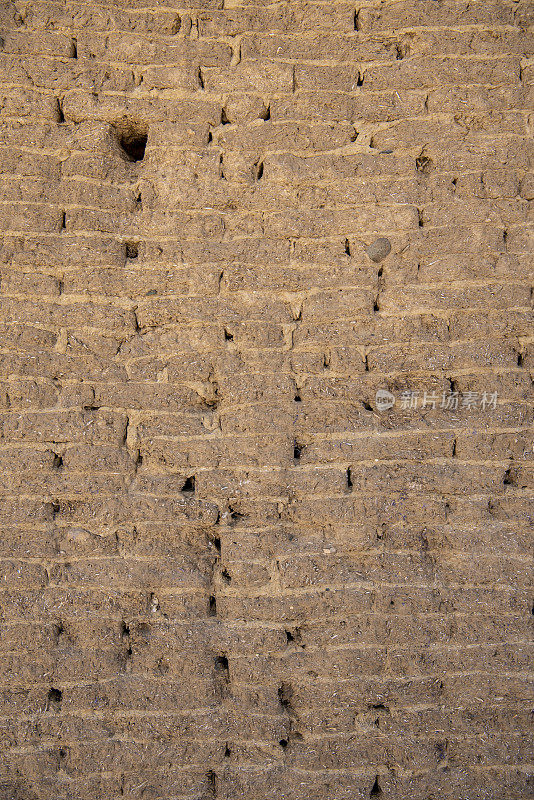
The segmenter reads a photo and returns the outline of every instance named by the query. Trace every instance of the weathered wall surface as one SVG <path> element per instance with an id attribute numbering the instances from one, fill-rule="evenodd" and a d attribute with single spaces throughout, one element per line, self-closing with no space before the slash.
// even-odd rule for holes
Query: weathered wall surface
<path id="1" fill-rule="evenodd" d="M 159 2 L 2 2 L 1 6 L 0 101 L 2 174 L 0 466 L 3 501 L 0 542 L 0 799 L 351 800 L 516 800 L 533 795 L 529 776 L 529 628 L 532 622 L 533 346 L 532 273 L 526 228 L 534 186 L 530 165 L 532 49 L 528 3 L 437 0 L 261 3 L 195 0 L 175 8 Z"/>

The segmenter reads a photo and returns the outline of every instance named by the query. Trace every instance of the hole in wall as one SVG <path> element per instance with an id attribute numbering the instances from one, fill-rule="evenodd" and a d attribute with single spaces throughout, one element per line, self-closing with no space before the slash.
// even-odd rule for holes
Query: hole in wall
<path id="1" fill-rule="evenodd" d="M 52 687 L 49 691 L 47 697 L 47 709 L 59 710 L 60 705 L 62 701 L 62 691 L 56 688 Z"/>
<path id="2" fill-rule="evenodd" d="M 296 461 L 300 460 L 304 447 L 296 442 L 294 444 L 293 450 L 293 454 L 294 458 Z"/>
<path id="3" fill-rule="evenodd" d="M 76 59 L 78 58 L 78 56 L 77 39 L 72 37 L 70 47 L 70 52 L 69 54 L 71 58 Z"/>
<path id="4" fill-rule="evenodd" d="M 423 152 L 417 157 L 416 162 L 416 170 L 421 173 L 427 175 L 432 171 L 434 165 L 432 159 Z"/>
<path id="5" fill-rule="evenodd" d="M 240 512 L 235 510 L 230 506 L 229 507 L 230 517 L 233 522 L 236 522 L 240 520 L 240 519 L 244 519 L 246 515 Z"/>
<path id="6" fill-rule="evenodd" d="M 378 774 L 376 777 L 373 785 L 370 792 L 370 797 L 377 797 L 382 795 L 382 791 L 379 785 L 378 778 Z"/>
<path id="7" fill-rule="evenodd" d="M 221 114 L 221 125 L 226 125 L 231 123 L 227 115 L 226 109 L 222 107 Z"/>
<path id="8" fill-rule="evenodd" d="M 361 29 L 361 25 L 359 17 L 360 12 L 359 10 L 355 10 L 354 15 L 353 22 L 354 20 L 354 30 L 356 31 L 360 31 Z"/>
<path id="9" fill-rule="evenodd" d="M 134 260 L 138 258 L 139 252 L 139 244 L 135 242 L 126 242 L 124 245 L 124 252 L 126 260 Z"/>
<path id="10" fill-rule="evenodd" d="M 58 621 L 57 623 L 53 625 L 52 630 L 52 636 L 55 646 L 59 646 L 61 637 L 65 631 L 62 621 Z"/>
<path id="11" fill-rule="evenodd" d="M 259 115 L 259 119 L 266 121 L 271 119 L 270 106 L 270 104 L 266 106 L 264 105 L 262 110 Z"/>
<path id="12" fill-rule="evenodd" d="M 182 487 L 181 492 L 185 494 L 193 494 L 195 491 L 195 476 L 191 476 L 187 478 Z"/>
<path id="13" fill-rule="evenodd" d="M 224 655 L 220 655 L 215 658 L 215 667 L 216 673 L 218 677 L 223 679 L 228 683 L 230 679 L 229 666 L 228 658 Z"/>
<path id="14" fill-rule="evenodd" d="M 205 798 L 210 800 L 217 797 L 217 775 L 213 770 L 209 770 L 206 774 L 206 778 L 208 786 L 208 790 L 207 795 L 204 795 Z"/>
<path id="15" fill-rule="evenodd" d="M 146 147 L 148 139 L 148 129 L 146 125 L 136 121 L 123 119 L 112 126 L 112 130 L 123 153 L 129 162 L 138 162 L 144 159 Z"/>
<path id="16" fill-rule="evenodd" d="M 512 470 L 512 465 L 510 465 L 506 471 L 503 478 L 503 485 L 506 486 L 512 486 L 516 485 L 514 476 Z"/>
<path id="17" fill-rule="evenodd" d="M 291 703 L 293 696 L 293 688 L 291 684 L 287 682 L 282 682 L 278 689 L 278 697 L 281 704 L 286 710 L 291 708 Z"/>
<path id="18" fill-rule="evenodd" d="M 208 616 L 216 616 L 217 614 L 217 606 L 216 597 L 212 595 L 212 596 L 209 597 L 209 601 Z"/>
<path id="19" fill-rule="evenodd" d="M 59 124 L 65 123 L 65 117 L 63 111 L 62 105 L 62 101 L 60 98 L 56 98 L 55 101 L 54 113 L 55 121 Z"/>
<path id="20" fill-rule="evenodd" d="M 61 214 L 60 229 L 62 230 L 66 230 L 66 212 L 64 211 L 63 210 Z"/>

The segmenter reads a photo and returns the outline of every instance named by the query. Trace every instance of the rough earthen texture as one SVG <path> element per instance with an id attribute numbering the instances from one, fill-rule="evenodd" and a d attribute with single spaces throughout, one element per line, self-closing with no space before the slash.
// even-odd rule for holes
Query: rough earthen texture
<path id="1" fill-rule="evenodd" d="M 533 796 L 529 774 L 529 637 L 534 597 L 529 527 L 532 522 L 534 336 L 527 219 L 534 189 L 530 163 L 532 56 L 529 2 L 428 0 L 262 3 L 232 0 L 192 0 L 176 8 L 156 1 L 1 2 L 1 133 L 2 174 L 0 479 L 3 492 L 0 545 L 0 800 L 367 800 L 515 800 Z"/>

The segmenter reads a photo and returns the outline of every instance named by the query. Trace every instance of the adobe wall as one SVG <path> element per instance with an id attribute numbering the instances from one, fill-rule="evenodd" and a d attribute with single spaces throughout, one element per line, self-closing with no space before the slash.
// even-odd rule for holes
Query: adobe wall
<path id="1" fill-rule="evenodd" d="M 2 164 L 0 328 L 0 567 L 0 800 L 367 800 L 517 800 L 533 796 L 528 697 L 531 690 L 533 419 L 533 274 L 527 227 L 532 198 L 532 7 L 527 1 L 377 0 L 259 3 L 236 0 L 192 0 L 177 7 L 147 0 L 36 2 L 0 3 L 0 148 Z"/>

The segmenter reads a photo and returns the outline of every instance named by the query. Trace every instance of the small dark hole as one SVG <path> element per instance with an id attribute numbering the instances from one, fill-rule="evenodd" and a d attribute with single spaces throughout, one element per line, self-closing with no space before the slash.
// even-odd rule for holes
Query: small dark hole
<path id="1" fill-rule="evenodd" d="M 226 568 L 221 571 L 221 576 L 223 580 L 226 584 L 230 584 L 232 579 L 231 576 Z"/>
<path id="2" fill-rule="evenodd" d="M 176 35 L 180 31 L 182 23 L 181 16 L 177 15 L 173 23 L 170 31 L 171 35 Z"/>
<path id="3" fill-rule="evenodd" d="M 209 131 L 208 134 L 208 143 L 211 143 L 213 141 L 213 137 L 211 131 Z"/>
<path id="4" fill-rule="evenodd" d="M 371 789 L 370 793 L 370 797 L 374 797 L 379 796 L 383 793 L 379 785 L 378 780 L 378 776 L 376 776 L 375 781 L 372 788 Z"/>
<path id="5" fill-rule="evenodd" d="M 288 643 L 295 641 L 295 638 L 291 631 L 286 630 L 285 632 L 287 644 Z"/>
<path id="6" fill-rule="evenodd" d="M 203 74 L 200 66 L 198 69 L 197 77 L 199 88 L 203 90 L 205 88 Z"/>
<path id="7" fill-rule="evenodd" d="M 302 402 L 302 400 L 300 394 L 297 393 L 294 398 L 294 402 Z"/>
<path id="8" fill-rule="evenodd" d="M 361 26 L 359 18 L 359 10 L 354 11 L 354 29 L 355 31 L 359 31 L 361 30 Z"/>
<path id="9" fill-rule="evenodd" d="M 353 485 L 351 469 L 350 466 L 347 470 L 346 476 L 347 480 L 347 487 L 350 491 L 351 490 L 353 489 Z"/>
<path id="10" fill-rule="evenodd" d="M 139 250 L 138 243 L 130 242 L 124 244 L 124 248 L 125 252 L 125 256 L 127 260 L 133 260 L 138 258 Z"/>
<path id="11" fill-rule="evenodd" d="M 48 702 L 51 703 L 57 703 L 55 704 L 61 703 L 62 699 L 62 691 L 55 688 L 51 688 L 48 693 Z"/>
<path id="12" fill-rule="evenodd" d="M 55 643 L 58 644 L 59 640 L 63 633 L 64 633 L 65 629 L 62 622 L 60 620 L 58 623 L 53 626 L 53 636 L 55 640 Z"/>
<path id="13" fill-rule="evenodd" d="M 229 119 L 225 108 L 224 107 L 221 111 L 221 124 L 224 125 L 231 124 Z"/>
<path id="14" fill-rule="evenodd" d="M 65 122 L 65 117 L 63 111 L 61 100 L 58 98 L 56 98 L 55 117 L 56 121 L 60 124 Z"/>
<path id="15" fill-rule="evenodd" d="M 363 73 L 359 73 L 357 81 L 357 86 L 359 87 L 363 86 L 365 78 L 365 74 Z"/>
<path id="16" fill-rule="evenodd" d="M 296 443 L 294 445 L 294 451 L 293 455 L 295 460 L 300 460 L 302 452 L 304 448 Z"/>
<path id="17" fill-rule="evenodd" d="M 71 41 L 70 53 L 70 57 L 74 59 L 78 59 L 77 41 L 74 37 Z"/>
<path id="18" fill-rule="evenodd" d="M 346 238 L 345 241 L 344 246 L 345 254 L 349 255 L 350 256 L 351 255 L 350 244 L 348 238 Z"/>
<path id="19" fill-rule="evenodd" d="M 118 137 L 119 144 L 129 161 L 136 162 L 143 160 L 148 139 L 148 133 L 135 129 L 132 125 L 125 130 L 119 130 Z"/>
<path id="20" fill-rule="evenodd" d="M 221 541 L 220 537 L 215 537 L 213 540 L 213 544 L 215 547 L 218 553 L 221 554 Z"/>
<path id="21" fill-rule="evenodd" d="M 206 778 L 208 783 L 209 791 L 209 797 L 216 797 L 217 789 L 217 777 L 216 773 L 212 770 L 211 770 L 206 773 Z"/>
<path id="22" fill-rule="evenodd" d="M 263 176 L 264 170 L 264 166 L 263 162 L 261 162 L 257 165 L 256 172 L 256 178 L 259 182 Z"/>
<path id="23" fill-rule="evenodd" d="M 123 621 L 121 623 L 120 638 L 125 638 L 130 636 L 130 629 L 128 625 Z"/>
<path id="24" fill-rule="evenodd" d="M 189 476 L 182 487 L 181 492 L 187 494 L 191 494 L 195 492 L 195 476 Z"/>
<path id="25" fill-rule="evenodd" d="M 425 175 L 430 173 L 433 167 L 433 162 L 431 158 L 421 153 L 416 160 L 416 167 L 417 171 Z"/>
<path id="26" fill-rule="evenodd" d="M 283 682 L 278 689 L 278 697 L 281 704 L 286 709 L 290 707 L 293 694 L 293 689 L 291 684 Z"/>
<path id="27" fill-rule="evenodd" d="M 523 367 L 524 365 L 524 356 L 522 353 L 518 353 L 517 356 L 517 366 L 519 367 Z"/>
<path id="28" fill-rule="evenodd" d="M 266 107 L 265 106 L 262 112 L 260 113 L 259 118 L 264 120 L 265 121 L 270 120 L 271 118 L 270 109 L 270 105 Z"/>
<path id="29" fill-rule="evenodd" d="M 229 331 L 225 329 L 224 332 L 225 340 L 228 341 L 233 341 L 234 337 Z"/>
<path id="30" fill-rule="evenodd" d="M 61 230 L 65 230 L 66 228 L 66 213 L 64 210 L 61 215 L 61 222 L 60 226 Z"/>
<path id="31" fill-rule="evenodd" d="M 210 596 L 209 599 L 209 608 L 208 615 L 211 616 L 216 616 L 217 614 L 217 605 L 215 596 Z"/>
<path id="32" fill-rule="evenodd" d="M 215 658 L 215 668 L 217 673 L 222 676 L 225 680 L 229 681 L 229 665 L 228 658 L 223 655 Z"/>
<path id="33" fill-rule="evenodd" d="M 63 465 L 63 460 L 61 456 L 55 453 L 54 452 L 54 456 L 52 465 L 54 469 L 60 469 Z"/>
<path id="34" fill-rule="evenodd" d="M 284 739 L 281 739 L 279 742 L 280 747 L 284 748 L 283 749 L 287 748 L 288 744 L 288 740 Z"/>
<path id="35" fill-rule="evenodd" d="M 362 401 L 362 405 L 364 409 L 371 412 L 373 411 L 372 407 L 368 402 L 364 401 Z"/>
<path id="36" fill-rule="evenodd" d="M 227 743 L 226 745 L 224 755 L 224 757 L 229 758 L 231 755 L 231 751 Z"/>

